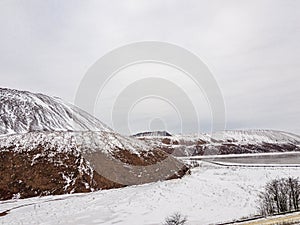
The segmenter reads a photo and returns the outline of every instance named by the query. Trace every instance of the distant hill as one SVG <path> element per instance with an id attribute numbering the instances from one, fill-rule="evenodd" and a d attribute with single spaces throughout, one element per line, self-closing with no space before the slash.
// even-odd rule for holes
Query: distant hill
<path id="1" fill-rule="evenodd" d="M 191 156 L 209 154 L 207 155 L 216 154 L 231 154 L 252 153 L 275 152 L 300 151 L 300 136 L 295 134 L 281 131 L 265 130 L 239 130 L 235 131 L 224 131 L 211 134 L 187 135 L 171 135 L 164 136 L 152 135 L 146 136 L 148 135 L 137 136 L 138 139 L 143 140 L 149 145 L 163 150 L 168 153 L 178 156 Z"/>
<path id="2" fill-rule="evenodd" d="M 150 132 L 143 132 L 132 135 L 134 137 L 144 137 L 144 136 L 148 137 L 151 136 L 149 137 L 160 136 L 172 136 L 171 134 L 166 131 L 152 131 Z"/>

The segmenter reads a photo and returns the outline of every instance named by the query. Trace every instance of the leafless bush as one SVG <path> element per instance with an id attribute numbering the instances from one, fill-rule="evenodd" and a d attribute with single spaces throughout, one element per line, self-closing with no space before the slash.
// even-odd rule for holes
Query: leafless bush
<path id="1" fill-rule="evenodd" d="M 200 164 L 199 161 L 195 160 L 191 160 L 189 163 L 189 165 L 192 167 L 190 168 L 199 167 Z"/>
<path id="2" fill-rule="evenodd" d="M 180 214 L 180 213 L 176 213 L 170 216 L 165 219 L 164 225 L 182 225 L 186 224 L 187 220 L 187 217 Z"/>
<path id="3" fill-rule="evenodd" d="M 297 178 L 288 177 L 290 178 L 285 178 L 277 179 L 273 180 L 266 185 L 264 190 L 259 196 L 259 210 L 262 215 L 269 215 L 286 212 L 295 211 L 299 210 L 300 196 L 300 180 Z"/>

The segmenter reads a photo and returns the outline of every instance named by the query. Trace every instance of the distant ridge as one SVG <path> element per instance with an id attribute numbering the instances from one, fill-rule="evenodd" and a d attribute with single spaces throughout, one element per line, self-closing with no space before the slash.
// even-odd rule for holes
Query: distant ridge
<path id="1" fill-rule="evenodd" d="M 153 146 L 153 148 L 158 148 L 163 150 L 176 156 L 190 156 L 208 154 L 210 155 L 215 154 L 232 154 L 253 153 L 276 152 L 300 151 L 300 136 L 289 132 L 270 130 L 228 130 L 226 131 L 221 131 L 211 134 L 180 135 L 164 135 L 164 133 L 158 133 L 161 135 L 155 135 L 151 132 L 145 132 L 135 136 L 134 137 L 147 142 L 149 146 Z"/>
<path id="2" fill-rule="evenodd" d="M 132 135 L 133 137 L 137 137 L 152 136 L 168 136 L 166 137 L 172 136 L 169 132 L 165 131 L 150 131 L 148 132 L 143 132 Z"/>

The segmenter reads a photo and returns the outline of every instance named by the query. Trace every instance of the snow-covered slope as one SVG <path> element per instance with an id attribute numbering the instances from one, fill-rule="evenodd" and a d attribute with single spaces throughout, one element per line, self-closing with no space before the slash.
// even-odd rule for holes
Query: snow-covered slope
<path id="1" fill-rule="evenodd" d="M 186 156 L 210 154 L 231 154 L 250 153 L 273 152 L 296 151 L 300 151 L 300 136 L 295 134 L 281 131 L 265 130 L 238 130 L 234 131 L 224 131 L 211 134 L 183 135 L 161 136 L 149 135 L 137 136 L 136 138 L 143 140 L 152 146 L 162 149 L 167 152 L 177 156 Z"/>
<path id="2" fill-rule="evenodd" d="M 60 99 L 51 97 L 41 94 L 34 94 L 30 92 L 8 89 L 4 88 L 0 88 L 0 134 L 25 133 L 33 131 L 86 131 L 90 130 L 95 131 L 111 131 L 108 127 L 95 118 L 77 107 L 67 103 Z"/>
<path id="3" fill-rule="evenodd" d="M 99 149 L 107 154 L 111 154 L 118 149 L 125 149 L 131 153 L 137 155 L 141 152 L 151 151 L 151 148 L 143 142 L 132 138 L 123 136 L 115 132 L 96 118 L 75 106 L 65 102 L 59 98 L 55 98 L 40 94 L 35 94 L 31 92 L 0 88 L 0 148 L 7 148 L 13 145 L 19 146 L 18 150 L 23 149 L 29 150 L 34 148 L 38 145 L 50 145 L 51 148 L 56 147 L 59 152 L 59 147 L 66 147 L 70 148 L 75 142 L 77 145 L 85 145 L 92 149 Z"/>
<path id="4" fill-rule="evenodd" d="M 228 222 L 248 216 L 257 214 L 257 199 L 265 184 L 273 179 L 278 178 L 291 176 L 298 177 L 300 172 L 300 168 L 254 168 L 224 167 L 211 165 L 203 162 L 200 167 L 192 169 L 191 174 L 180 179 L 160 182 L 111 190 L 97 192 L 93 193 L 35 198 L 20 200 L 11 200 L 0 204 L 0 213 L 7 211 L 8 214 L 0 218 L 0 223 L 7 224 L 71 224 L 100 224 L 107 225 L 111 224 L 124 225 L 153 225 L 163 224 L 166 217 L 178 212 L 187 217 L 187 225 L 204 225 Z"/>
<path id="5" fill-rule="evenodd" d="M 48 132 L 32 132 L 21 134 L 14 134 L 10 135 L 0 136 L 0 149 L 8 149 L 12 146 L 16 147 L 14 152 L 29 152 L 39 146 L 47 147 L 47 148 L 51 149 L 55 148 L 57 152 L 63 153 L 73 148 L 81 149 L 80 150 L 81 153 L 88 152 L 93 152 L 100 151 L 106 154 L 111 155 L 115 153 L 115 151 L 125 149 L 132 154 L 139 155 L 143 153 L 151 152 L 152 148 L 142 141 L 136 140 L 129 137 L 126 137 L 114 132 L 110 131 L 109 132 L 103 131 L 96 132 L 92 131 L 76 132 L 68 132 L 60 131 L 52 132 Z"/>

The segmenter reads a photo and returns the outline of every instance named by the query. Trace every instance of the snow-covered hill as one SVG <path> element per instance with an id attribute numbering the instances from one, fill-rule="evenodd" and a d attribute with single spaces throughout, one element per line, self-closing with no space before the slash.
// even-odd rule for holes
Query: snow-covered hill
<path id="1" fill-rule="evenodd" d="M 165 131 L 154 131 L 152 132 L 143 132 L 132 135 L 134 137 L 148 137 L 150 136 L 155 137 L 159 136 L 157 137 L 164 136 L 172 136 L 169 132 Z"/>
<path id="2" fill-rule="evenodd" d="M 115 132 L 98 120 L 82 110 L 59 99 L 39 94 L 35 94 L 28 92 L 6 89 L 0 89 L 0 171 L 0 200 L 7 199 L 17 196 L 22 198 L 43 195 L 61 194 L 79 192 L 87 192 L 96 190 L 120 187 L 180 177 L 184 175 L 188 168 L 181 162 L 161 150 L 148 145 L 144 141 L 140 141 L 130 137 L 123 136 Z"/>
<path id="3" fill-rule="evenodd" d="M 59 98 L 55 98 L 40 94 L 36 94 L 26 91 L 15 90 L 4 88 L 0 88 L 0 134 L 25 133 L 33 131 L 86 131 L 90 130 L 95 131 L 111 131 L 109 128 L 97 119 L 77 107 L 65 102 Z"/>
<path id="4" fill-rule="evenodd" d="M 137 139 L 143 140 L 152 146 L 163 150 L 176 156 L 186 156 L 210 154 L 231 154 L 250 153 L 273 152 L 296 151 L 300 151 L 300 136 L 295 134 L 281 131 L 265 130 L 238 130 L 234 131 L 222 131 L 211 134 L 183 135 L 162 136 L 154 135 L 155 134 L 136 136 Z"/>

